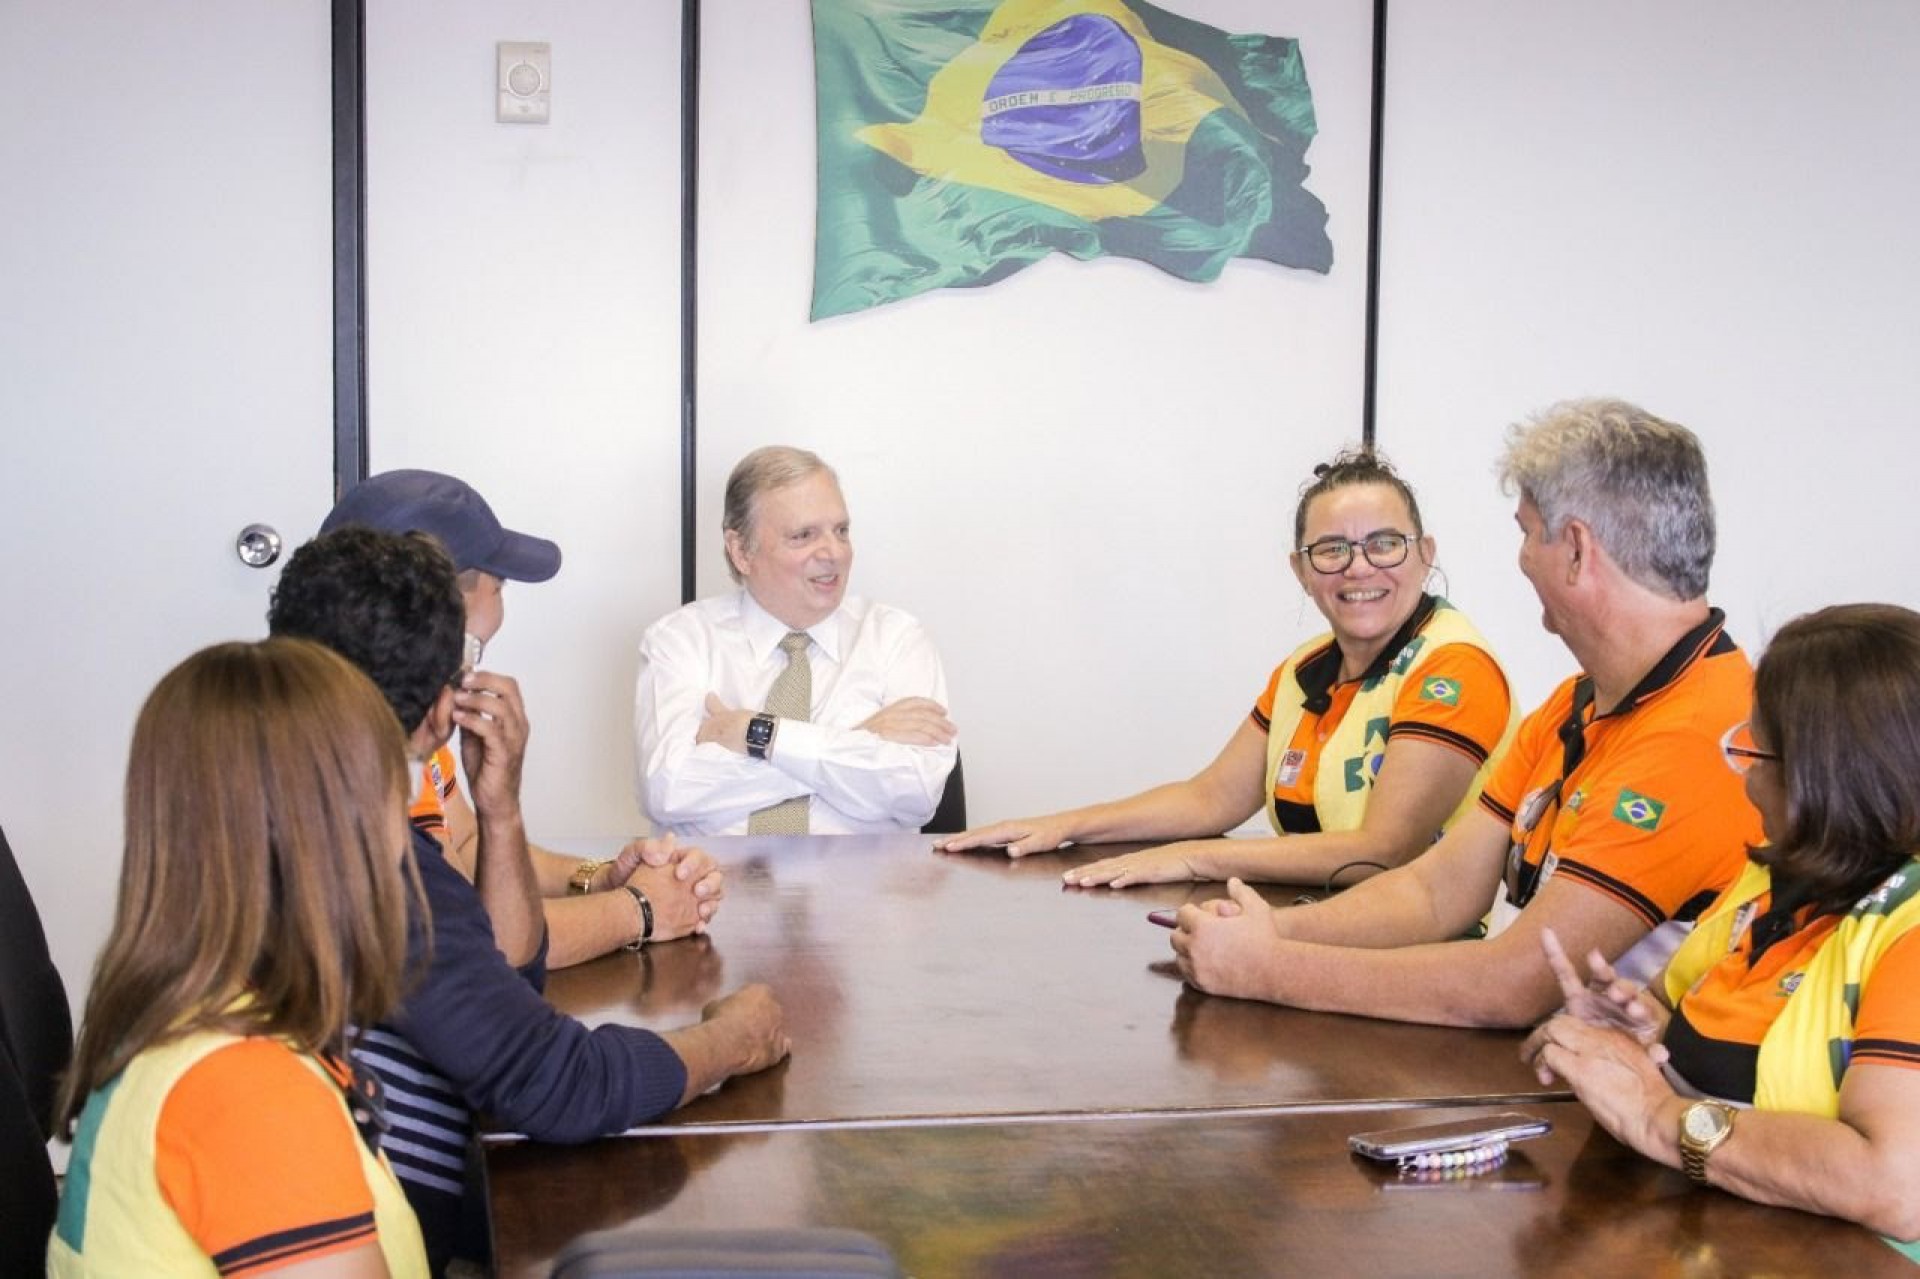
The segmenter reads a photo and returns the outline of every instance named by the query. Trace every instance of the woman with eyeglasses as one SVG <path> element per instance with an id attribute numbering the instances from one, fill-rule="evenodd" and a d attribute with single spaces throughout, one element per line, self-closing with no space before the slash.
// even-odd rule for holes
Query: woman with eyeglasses
<path id="1" fill-rule="evenodd" d="M 1752 722 L 1730 734 L 1722 749 L 1761 816 L 1765 839 L 1648 990 L 1621 981 L 1596 953 L 1584 982 L 1549 930 L 1541 939 L 1568 1006 L 1530 1036 L 1522 1052 L 1545 1084 L 1563 1078 L 1612 1136 L 1697 1181 L 1755 1200 L 1853 1220 L 1885 1235 L 1911 1259 L 1920 1262 L 1920 1135 L 1920 669 L 1920 614 L 1890 604 L 1830 607 L 1796 619 L 1778 632 L 1756 668 Z"/>
<path id="2" fill-rule="evenodd" d="M 167 674 L 150 695 L 135 724 L 126 782 L 124 862 L 113 928 L 96 969 L 60 1112 L 74 1144 L 46 1264 L 53 1279 L 134 1275 L 273 1275 L 371 1279 L 428 1274 L 417 1219 L 379 1149 L 380 1097 L 349 1063 L 349 1025 L 373 1025 L 394 1007 L 404 984 L 411 868 L 405 810 L 409 774 L 400 726 L 380 691 L 345 659 L 307 640 L 280 638 L 206 648 Z"/>
<path id="3" fill-rule="evenodd" d="M 1191 779 L 1164 784 L 1128 798 L 1044 816 L 976 828 L 935 845 L 945 851 L 1001 847 L 1012 858 L 1052 850 L 1070 842 L 1175 841 L 1068 870 L 1064 881 L 1082 887 L 1228 878 L 1302 883 L 1345 882 L 1406 862 L 1428 847 L 1454 816 L 1469 809 L 1519 719 L 1503 671 L 1484 639 L 1460 611 L 1425 590 L 1436 547 L 1423 528 L 1414 492 L 1386 461 L 1369 452 L 1348 452 L 1317 468 L 1296 506 L 1291 568 L 1332 629 L 1296 649 L 1273 673 L 1264 692 L 1215 760 Z M 1264 808 L 1273 837 L 1220 838 Z"/>

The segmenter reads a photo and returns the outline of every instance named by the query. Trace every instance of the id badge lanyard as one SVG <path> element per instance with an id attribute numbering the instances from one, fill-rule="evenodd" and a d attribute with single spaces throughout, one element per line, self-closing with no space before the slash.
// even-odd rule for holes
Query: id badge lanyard
<path id="1" fill-rule="evenodd" d="M 1527 861 L 1528 841 L 1541 822 L 1559 813 L 1567 781 L 1583 760 L 1586 750 L 1587 714 L 1594 702 L 1594 686 L 1590 677 L 1582 676 L 1575 684 L 1570 713 L 1557 732 L 1563 749 L 1560 774 L 1550 785 L 1534 793 L 1517 813 L 1514 833 L 1507 855 L 1505 883 L 1508 898 L 1514 909 L 1524 909 L 1538 890 L 1551 857 L 1552 824 L 1538 862 Z"/>

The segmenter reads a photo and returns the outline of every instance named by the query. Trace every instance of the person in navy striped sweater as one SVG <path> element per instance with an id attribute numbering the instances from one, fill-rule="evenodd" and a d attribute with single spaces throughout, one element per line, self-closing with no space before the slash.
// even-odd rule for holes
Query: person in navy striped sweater
<path id="1" fill-rule="evenodd" d="M 535 911 L 522 924 L 534 931 L 528 959 L 511 966 L 496 939 L 497 926 L 474 885 L 449 864 L 440 841 L 415 829 L 411 845 L 427 905 L 427 917 L 410 920 L 409 961 L 423 965 L 397 1013 L 367 1032 L 360 1056 L 385 1086 L 387 1130 L 381 1143 L 418 1215 L 435 1273 L 459 1257 L 485 1263 L 487 1232 L 471 1148 L 476 1114 L 537 1139 L 575 1143 L 650 1121 L 731 1077 L 773 1066 L 791 1050 L 781 1009 L 765 986 L 748 986 L 708 1005 L 699 1023 L 662 1034 L 611 1024 L 590 1030 L 543 1000 L 547 945 L 544 919 Z M 485 833 L 493 816 L 518 827 L 518 769 L 511 755 L 525 733 L 512 702 L 461 672 L 464 610 L 452 560 L 433 539 L 356 527 L 339 528 L 304 545 L 291 557 L 272 596 L 269 629 L 326 643 L 366 671 L 400 717 L 416 764 L 434 755 L 457 727 L 508 758 L 496 761 L 503 785 L 474 787 L 482 836 L 479 877 L 529 875 L 522 839 L 488 849 Z M 495 802 L 513 809 L 505 815 L 485 811 Z"/>

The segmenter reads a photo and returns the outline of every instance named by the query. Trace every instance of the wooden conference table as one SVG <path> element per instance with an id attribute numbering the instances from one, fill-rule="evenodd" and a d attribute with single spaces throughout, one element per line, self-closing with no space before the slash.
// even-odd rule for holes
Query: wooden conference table
<path id="1" fill-rule="evenodd" d="M 694 1019 L 705 1002 L 748 981 L 768 982 L 785 1007 L 795 1055 L 769 1072 L 737 1080 L 634 1135 L 569 1149 L 515 1141 L 489 1143 L 487 1160 L 499 1274 L 543 1277 L 557 1251 L 580 1232 L 633 1222 L 670 1227 L 851 1226 L 879 1236 L 913 1275 L 1333 1272 L 1519 1274 L 1606 1270 L 1725 1274 L 1907 1266 L 1862 1230 L 1701 1191 L 1611 1142 L 1562 1091 L 1545 1089 L 1517 1061 L 1518 1034 L 1399 1025 L 1204 997 L 1182 986 L 1149 909 L 1219 895 L 1218 884 L 1065 891 L 1060 871 L 1114 850 L 1076 850 L 1011 862 L 998 855 L 932 855 L 927 836 L 718 838 L 703 843 L 728 870 L 728 895 L 712 936 L 612 956 L 551 976 L 549 998 L 584 1020 L 667 1028 Z M 1347 1155 L 1347 1133 L 1422 1121 L 1428 1107 L 1520 1107 L 1553 1117 L 1555 1134 L 1523 1145 L 1497 1175 L 1409 1186 Z"/>

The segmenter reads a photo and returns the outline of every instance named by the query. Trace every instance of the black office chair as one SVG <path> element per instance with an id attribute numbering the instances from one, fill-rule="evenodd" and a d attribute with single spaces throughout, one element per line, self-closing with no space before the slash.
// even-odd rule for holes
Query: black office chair
<path id="1" fill-rule="evenodd" d="M 859 1231 L 825 1227 L 751 1230 L 663 1230 L 631 1225 L 583 1235 L 566 1245 L 550 1273 L 550 1279 L 749 1279 L 773 1275 L 784 1279 L 898 1279 L 901 1273 L 885 1244 Z"/>
<path id="2" fill-rule="evenodd" d="M 954 766 L 946 781 L 941 799 L 935 811 L 926 824 L 921 827 L 921 832 L 930 834 L 962 832 L 967 828 L 964 775 L 961 757 L 957 751 Z"/>
<path id="3" fill-rule="evenodd" d="M 40 1274 L 44 1269 L 46 1244 L 56 1211 L 56 1183 L 45 1145 L 52 1135 L 53 1108 L 60 1072 L 66 1068 L 72 1051 L 72 1026 L 63 985 L 50 957 L 39 917 L 4 833 L 0 830 L 0 1187 L 5 1187 L 6 1209 L 0 1213 L 0 1275 Z"/>

